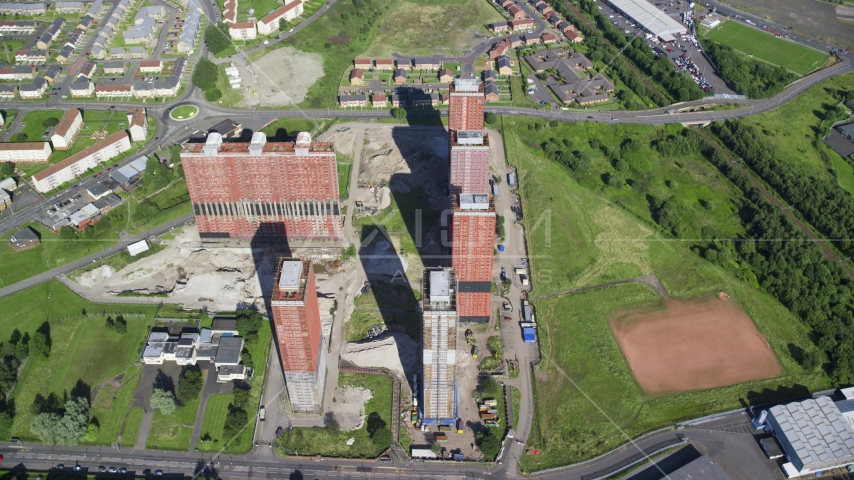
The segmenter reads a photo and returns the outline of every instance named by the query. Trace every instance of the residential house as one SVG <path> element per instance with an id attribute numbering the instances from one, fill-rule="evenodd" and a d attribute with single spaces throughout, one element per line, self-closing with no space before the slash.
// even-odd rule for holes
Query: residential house
<path id="1" fill-rule="evenodd" d="M 0 3 L 0 15 L 17 15 L 26 16 L 45 15 L 46 11 L 46 7 L 45 3 L 30 3 L 12 2 L 6 3 Z"/>
<path id="2" fill-rule="evenodd" d="M 413 64 L 415 69 L 428 70 L 439 70 L 442 65 L 442 61 L 436 58 L 432 57 L 417 57 L 413 59 Z"/>
<path id="3" fill-rule="evenodd" d="M 551 25 L 556 27 L 559 24 L 563 22 L 563 19 L 559 16 L 555 14 L 548 17 L 548 19 L 547 19 Z"/>
<path id="4" fill-rule="evenodd" d="M 15 99 L 18 95 L 18 87 L 16 86 L 4 85 L 0 85 L 0 99 L 5 100 L 11 100 Z"/>
<path id="5" fill-rule="evenodd" d="M 519 37 L 514 37 L 511 39 L 509 39 L 511 43 L 510 44 L 511 48 L 515 48 L 523 44 L 523 40 L 521 36 Z"/>
<path id="6" fill-rule="evenodd" d="M 133 85 L 122 85 L 105 84 L 101 85 L 97 85 L 93 91 L 98 99 L 105 98 L 130 98 L 133 94 Z"/>
<path id="7" fill-rule="evenodd" d="M 488 28 L 492 31 L 496 33 L 506 32 L 511 30 L 510 23 L 508 22 L 499 22 L 488 25 Z"/>
<path id="8" fill-rule="evenodd" d="M 391 94 L 391 105 L 394 107 L 403 107 L 408 106 L 408 102 L 407 97 L 397 94 Z"/>
<path id="9" fill-rule="evenodd" d="M 162 61 L 158 60 L 149 60 L 145 61 L 141 61 L 138 71 L 141 73 L 162 73 L 163 67 Z"/>
<path id="10" fill-rule="evenodd" d="M 515 19 L 520 19 L 525 18 L 525 14 L 523 10 L 517 6 L 513 5 L 508 8 L 507 9 L 508 14 L 509 14 Z"/>
<path id="11" fill-rule="evenodd" d="M 410 104 L 414 107 L 434 107 L 438 105 L 438 94 L 414 93 L 410 95 Z"/>
<path id="12" fill-rule="evenodd" d="M 565 29 L 564 34 L 569 41 L 574 44 L 576 43 L 580 43 L 584 41 L 584 37 L 576 30 L 572 28 L 570 28 L 566 30 Z"/>
<path id="13" fill-rule="evenodd" d="M 43 97 L 48 87 L 48 82 L 42 77 L 38 77 L 33 79 L 30 83 L 21 84 L 19 88 L 19 94 L 21 98 L 32 99 L 39 99 Z"/>
<path id="14" fill-rule="evenodd" d="M 86 32 L 94 25 L 94 20 L 92 16 L 86 15 L 80 19 L 78 23 L 76 28 L 85 32 Z"/>
<path id="15" fill-rule="evenodd" d="M 94 0 L 87 11 L 86 15 L 92 17 L 96 17 L 104 5 L 104 0 Z"/>
<path id="16" fill-rule="evenodd" d="M 230 37 L 234 40 L 253 40 L 257 38 L 256 24 L 253 20 L 248 22 L 234 23 L 229 23 L 229 31 Z"/>
<path id="17" fill-rule="evenodd" d="M 527 46 L 536 45 L 540 43 L 541 41 L 540 37 L 538 37 L 534 35 L 525 35 L 523 38 L 523 44 Z"/>
<path id="18" fill-rule="evenodd" d="M 106 58 L 106 50 L 103 46 L 95 45 L 90 49 L 89 58 L 99 60 Z"/>
<path id="19" fill-rule="evenodd" d="M 540 38 L 541 38 L 542 43 L 547 44 L 553 43 L 557 41 L 558 39 L 554 34 L 546 32 L 542 34 Z"/>
<path id="20" fill-rule="evenodd" d="M 87 77 L 91 79 L 93 73 L 94 73 L 97 64 L 93 61 L 90 60 L 85 63 L 79 74 L 83 76 Z"/>
<path id="21" fill-rule="evenodd" d="M 71 84 L 70 89 L 70 93 L 72 98 L 78 98 L 89 97 L 93 96 L 95 88 L 93 84 L 88 77 L 81 75 Z"/>
<path id="22" fill-rule="evenodd" d="M 411 60 L 406 59 L 402 59 L 400 60 L 396 60 L 395 62 L 397 71 L 398 70 L 403 70 L 407 71 L 412 69 L 412 64 Z"/>
<path id="23" fill-rule="evenodd" d="M 141 107 L 137 108 L 129 109 L 127 113 L 128 125 L 129 125 L 128 129 L 132 142 L 140 142 L 145 141 L 149 131 L 149 126 L 145 109 Z"/>
<path id="24" fill-rule="evenodd" d="M 76 50 L 85 35 L 86 32 L 80 29 L 76 29 L 71 35 L 65 45 L 71 47 Z"/>
<path id="25" fill-rule="evenodd" d="M 512 75 L 513 73 L 512 63 L 509 57 L 503 55 L 496 58 L 496 69 L 499 75 Z"/>
<path id="26" fill-rule="evenodd" d="M 130 47 L 128 50 L 131 59 L 140 59 L 145 58 L 146 51 L 144 47 Z"/>
<path id="27" fill-rule="evenodd" d="M 388 71 L 393 71 L 395 67 L 394 59 L 389 58 L 381 58 L 375 60 L 375 67 L 377 70 Z"/>
<path id="28" fill-rule="evenodd" d="M 50 138 L 50 140 L 54 150 L 68 150 L 73 143 L 77 135 L 83 127 L 83 121 L 81 112 L 76 108 L 72 108 L 66 111 Z"/>
<path id="29" fill-rule="evenodd" d="M 0 20 L 0 33 L 12 33 L 31 34 L 35 33 L 35 21 L 13 20 Z"/>
<path id="30" fill-rule="evenodd" d="M 59 1 L 54 4 L 55 12 L 65 14 L 74 13 L 82 13 L 83 9 L 83 3 L 76 1 Z"/>
<path id="31" fill-rule="evenodd" d="M 55 58 L 56 61 L 61 64 L 65 64 L 69 62 L 74 52 L 74 48 L 70 46 L 66 45 L 60 51 Z"/>
<path id="32" fill-rule="evenodd" d="M 372 94 L 371 97 L 371 103 L 375 108 L 379 108 L 386 107 L 387 103 L 387 96 L 384 94 Z"/>
<path id="33" fill-rule="evenodd" d="M 511 42 L 508 40 L 504 40 L 497 43 L 489 50 L 489 59 L 492 60 L 496 59 L 497 57 L 505 54 L 511 47 Z"/>
<path id="34" fill-rule="evenodd" d="M 393 80 L 395 84 L 402 85 L 406 83 L 407 76 L 407 72 L 403 69 L 397 69 L 393 75 Z"/>
<path id="35" fill-rule="evenodd" d="M 353 62 L 354 68 L 358 69 L 367 70 L 373 68 L 373 61 L 368 58 L 356 58 Z"/>
<path id="36" fill-rule="evenodd" d="M 0 162 L 25 163 L 30 163 L 47 162 L 52 154 L 49 142 L 15 142 L 13 143 L 0 143 Z"/>
<path id="37" fill-rule="evenodd" d="M 494 82 L 484 82 L 484 89 L 485 101 L 490 102 L 499 101 L 499 92 L 497 84 Z"/>
<path id="38" fill-rule="evenodd" d="M 62 71 L 61 67 L 55 65 L 50 67 L 49 67 L 44 77 L 47 82 L 51 85 L 54 85 L 56 81 L 59 77 Z"/>
<path id="39" fill-rule="evenodd" d="M 115 59 L 124 59 L 125 55 L 126 52 L 124 48 L 118 47 L 114 47 L 116 48 L 111 48 L 109 51 L 110 58 Z"/>
<path id="40" fill-rule="evenodd" d="M 484 82 L 491 81 L 493 82 L 497 80 L 497 77 L 494 70 L 490 69 L 488 69 L 483 71 L 482 75 L 482 79 Z"/>
<path id="41" fill-rule="evenodd" d="M 222 22 L 228 24 L 232 24 L 237 22 L 238 6 L 238 0 L 224 0 L 223 6 L 222 17 Z"/>
<path id="42" fill-rule="evenodd" d="M 528 18 L 521 18 L 523 19 L 518 19 L 508 22 L 510 29 L 514 32 L 529 31 L 535 29 L 535 25 L 532 19 Z"/>
<path id="43" fill-rule="evenodd" d="M 546 13 L 553 12 L 553 10 L 549 5 L 545 3 L 542 3 L 536 7 L 537 11 L 544 16 L 548 14 Z"/>
<path id="44" fill-rule="evenodd" d="M 29 65 L 21 65 L 23 66 L 4 67 L 0 67 L 0 80 L 26 80 L 35 78 L 36 74 L 36 71 L 34 67 Z"/>
<path id="45" fill-rule="evenodd" d="M 117 62 L 108 62 L 104 63 L 103 68 L 104 74 L 111 75 L 115 74 L 120 75 L 124 75 L 126 68 L 126 64 L 122 60 Z"/>
<path id="46" fill-rule="evenodd" d="M 44 50 L 32 49 L 34 50 L 17 50 L 15 53 L 15 59 L 16 63 L 22 64 L 43 63 L 47 62 L 50 57 L 49 53 Z"/>
<path id="47" fill-rule="evenodd" d="M 349 78 L 350 84 L 354 86 L 361 86 L 363 83 L 363 71 L 359 68 L 354 68 L 350 73 Z"/>
<path id="48" fill-rule="evenodd" d="M 37 49 L 46 50 L 49 46 L 57 37 L 60 33 L 65 21 L 63 17 L 58 17 L 50 25 L 36 43 Z"/>
<path id="49" fill-rule="evenodd" d="M 257 25 L 259 34 L 268 35 L 279 29 L 281 19 L 288 22 L 303 14 L 304 8 L 302 0 L 292 0 L 260 20 Z"/>
<path id="50" fill-rule="evenodd" d="M 339 103 L 339 107 L 343 108 L 352 107 L 361 107 L 366 106 L 366 98 L 365 94 L 359 94 L 357 95 L 342 95 L 338 97 Z"/>
<path id="51" fill-rule="evenodd" d="M 195 50 L 198 34 L 201 27 L 201 12 L 197 9 L 191 9 L 184 21 L 178 43 L 176 46 L 176 50 L 181 53 L 191 53 Z"/>
<path id="52" fill-rule="evenodd" d="M 453 72 L 449 69 L 441 69 L 438 75 L 439 83 L 448 83 L 452 82 L 455 76 Z"/>

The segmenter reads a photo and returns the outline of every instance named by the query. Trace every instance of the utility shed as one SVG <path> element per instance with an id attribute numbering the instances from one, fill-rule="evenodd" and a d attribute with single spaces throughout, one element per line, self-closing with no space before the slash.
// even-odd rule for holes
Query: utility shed
<path id="1" fill-rule="evenodd" d="M 149 246 L 145 240 L 140 241 L 135 243 L 130 244 L 127 248 L 129 253 L 132 257 L 149 250 Z"/>
<path id="2" fill-rule="evenodd" d="M 522 329 L 523 331 L 523 339 L 524 343 L 533 343 L 537 340 L 536 339 L 535 329 L 531 327 L 526 327 Z"/>
<path id="3" fill-rule="evenodd" d="M 769 409 L 768 424 L 772 427 L 774 435 L 784 450 L 790 463 L 783 466 L 785 471 L 799 475 L 806 475 L 822 470 L 845 466 L 854 463 L 854 429 L 849 424 L 836 404 L 827 397 L 818 398 L 776 406 Z"/>

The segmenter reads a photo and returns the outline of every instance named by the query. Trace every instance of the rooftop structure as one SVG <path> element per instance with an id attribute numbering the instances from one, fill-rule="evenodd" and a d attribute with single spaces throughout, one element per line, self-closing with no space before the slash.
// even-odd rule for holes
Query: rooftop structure
<path id="1" fill-rule="evenodd" d="M 845 415 L 836 404 L 827 397 L 820 397 L 799 402 L 775 406 L 769 409 L 768 424 L 773 428 L 773 433 L 786 453 L 789 463 L 783 465 L 783 469 L 790 477 L 804 475 L 854 463 L 854 429 L 848 422 Z"/>

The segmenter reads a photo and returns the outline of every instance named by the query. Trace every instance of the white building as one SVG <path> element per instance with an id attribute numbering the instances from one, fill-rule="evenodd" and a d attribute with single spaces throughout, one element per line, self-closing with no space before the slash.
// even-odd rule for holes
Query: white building
<path id="1" fill-rule="evenodd" d="M 94 93 L 95 87 L 93 83 L 87 77 L 80 75 L 69 88 L 72 98 L 91 97 Z"/>
<path id="2" fill-rule="evenodd" d="M 147 116 L 144 108 L 137 108 L 133 109 L 128 109 L 127 116 L 130 135 L 133 142 L 145 141 L 148 134 L 148 125 Z"/>
<path id="3" fill-rule="evenodd" d="M 258 32 L 264 35 L 268 35 L 278 30 L 280 25 L 280 20 L 291 21 L 302 14 L 304 9 L 302 0 L 292 0 L 257 22 Z"/>
<path id="4" fill-rule="evenodd" d="M 126 131 L 122 130 L 95 144 L 33 175 L 32 181 L 37 190 L 42 193 L 46 192 L 74 179 L 88 170 L 114 157 L 131 149 L 130 139 Z"/>
<path id="5" fill-rule="evenodd" d="M 670 17 L 667 13 L 659 9 L 651 3 L 645 0 L 608 0 L 607 3 L 611 4 L 615 9 L 619 11 L 627 18 L 632 20 L 645 30 L 663 41 L 667 42 L 675 40 L 675 37 L 687 33 L 687 27 L 679 22 Z"/>
<path id="6" fill-rule="evenodd" d="M 786 455 L 788 462 L 783 465 L 783 470 L 789 478 L 813 474 L 817 472 L 846 466 L 854 463 L 854 429 L 849 422 L 848 415 L 854 416 L 854 402 L 847 400 L 835 403 L 828 397 L 819 398 L 775 406 L 768 410 L 767 423 Z"/>
<path id="7" fill-rule="evenodd" d="M 83 126 L 83 122 L 81 112 L 75 108 L 70 108 L 63 116 L 50 139 L 53 146 L 54 150 L 65 150 L 69 149 L 77 135 Z"/>
<path id="8" fill-rule="evenodd" d="M 83 3 L 76 1 L 59 1 L 54 4 L 56 13 L 81 13 L 83 10 Z"/>
<path id="9" fill-rule="evenodd" d="M 128 252 L 132 257 L 149 250 L 149 246 L 145 240 L 139 240 L 141 241 L 129 244 L 127 248 Z"/>
<path id="10" fill-rule="evenodd" d="M 151 332 L 142 355 L 143 362 L 147 364 L 160 365 L 167 361 L 173 361 L 180 365 L 195 365 L 199 362 L 213 362 L 218 371 L 217 382 L 224 382 L 245 378 L 246 372 L 245 366 L 240 363 L 240 357 L 244 344 L 244 339 L 229 332 L 218 329 L 217 324 L 220 320 L 215 320 L 210 329 L 203 328 L 200 333 L 182 333 L 178 335 L 171 335 L 167 332 Z"/>
<path id="11" fill-rule="evenodd" d="M 229 24 L 229 34 L 233 40 L 252 40 L 257 38 L 256 27 L 255 22 L 251 21 L 250 22 Z"/>
<path id="12" fill-rule="evenodd" d="M 21 142 L 19 143 L 0 143 L 0 162 L 27 163 L 31 163 L 44 162 L 48 161 L 52 153 L 49 142 Z"/>

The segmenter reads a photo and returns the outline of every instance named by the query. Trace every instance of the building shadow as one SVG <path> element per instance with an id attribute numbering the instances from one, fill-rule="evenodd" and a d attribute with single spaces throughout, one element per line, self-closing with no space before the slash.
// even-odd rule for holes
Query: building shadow
<path id="1" fill-rule="evenodd" d="M 655 465 L 651 465 L 629 478 L 629 480 L 660 480 L 669 477 L 670 474 L 691 462 L 703 456 L 693 445 L 689 445 L 662 459 L 655 461 Z"/>

